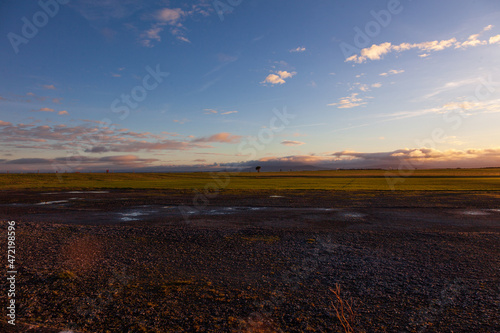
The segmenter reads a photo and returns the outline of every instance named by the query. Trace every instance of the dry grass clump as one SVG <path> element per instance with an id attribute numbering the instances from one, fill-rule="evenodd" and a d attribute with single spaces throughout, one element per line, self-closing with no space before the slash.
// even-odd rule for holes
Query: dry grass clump
<path id="1" fill-rule="evenodd" d="M 331 303 L 336 312 L 336 315 L 344 329 L 345 333 L 351 333 L 355 332 L 354 328 L 355 320 L 355 314 L 352 308 L 352 301 L 346 300 L 341 296 L 341 292 L 340 285 L 336 283 L 335 288 L 329 288 L 330 290 L 336 297 L 334 302 Z"/>

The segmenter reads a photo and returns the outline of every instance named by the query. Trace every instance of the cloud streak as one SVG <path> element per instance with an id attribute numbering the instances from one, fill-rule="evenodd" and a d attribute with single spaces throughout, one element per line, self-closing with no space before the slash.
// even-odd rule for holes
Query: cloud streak
<path id="1" fill-rule="evenodd" d="M 242 137 L 237 135 L 233 135 L 229 133 L 225 132 L 215 134 L 211 136 L 195 139 L 191 142 L 196 142 L 196 143 L 200 142 L 209 143 L 213 142 L 224 143 L 238 143 L 240 142 Z"/>
<path id="2" fill-rule="evenodd" d="M 471 35 L 463 42 L 458 41 L 455 37 L 445 40 L 437 40 L 418 43 L 402 43 L 398 45 L 394 45 L 390 42 L 386 42 L 379 44 L 375 44 L 369 47 L 362 49 L 359 54 L 355 54 L 347 58 L 344 62 L 352 62 L 360 64 L 371 60 L 373 61 L 382 59 L 386 55 L 393 52 L 399 53 L 415 49 L 422 52 L 421 57 L 427 57 L 430 53 L 440 51 L 451 48 L 458 49 L 466 49 L 466 48 L 498 43 L 500 42 L 500 35 L 492 37 L 488 40 L 480 40 L 479 37 L 483 32 L 491 30 L 492 26 L 486 26 L 481 33 Z"/>
<path id="3" fill-rule="evenodd" d="M 367 104 L 360 96 L 359 98 L 359 93 L 353 93 L 349 96 L 343 97 L 339 99 L 339 102 L 335 103 L 328 104 L 328 106 L 337 106 L 337 108 L 341 109 L 345 109 L 352 108 L 360 106 Z"/>

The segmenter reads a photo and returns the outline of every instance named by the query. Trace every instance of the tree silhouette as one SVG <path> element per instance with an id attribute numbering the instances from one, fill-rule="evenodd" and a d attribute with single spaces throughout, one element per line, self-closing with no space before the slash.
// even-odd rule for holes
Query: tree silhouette
<path id="1" fill-rule="evenodd" d="M 258 171 L 256 172 L 260 172 L 261 166 L 257 166 L 255 169 Z"/>

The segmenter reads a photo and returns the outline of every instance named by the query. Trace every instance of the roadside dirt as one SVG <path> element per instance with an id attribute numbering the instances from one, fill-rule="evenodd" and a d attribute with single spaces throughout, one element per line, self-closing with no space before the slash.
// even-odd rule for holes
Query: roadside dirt
<path id="1" fill-rule="evenodd" d="M 351 303 L 354 314 L 348 319 L 355 332 L 495 332 L 499 330 L 498 310 L 500 306 L 500 194 L 491 192 L 463 193 L 441 192 L 383 192 L 275 191 L 235 193 L 225 192 L 211 198 L 206 205 L 193 205 L 193 192 L 163 191 L 111 191 L 107 193 L 47 193 L 2 191 L 0 195 L 0 219 L 18 221 L 17 236 L 18 292 L 17 331 L 54 332 L 65 330 L 86 332 L 345 332 L 337 313 L 341 305 L 333 291 L 339 285 L 342 301 Z M 0 331 L 15 331 L 4 319 L 0 325 Z M 2 279 L 2 291 L 7 287 Z"/>

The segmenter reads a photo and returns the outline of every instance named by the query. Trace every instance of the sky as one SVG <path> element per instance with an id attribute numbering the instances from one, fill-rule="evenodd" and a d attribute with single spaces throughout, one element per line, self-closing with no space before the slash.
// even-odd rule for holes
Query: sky
<path id="1" fill-rule="evenodd" d="M 169 171 L 216 170 L 262 166 L 262 170 L 291 169 L 481 167 L 500 167 L 500 2 L 496 0 L 471 1 L 351 0 L 235 0 L 155 1 L 121 0 L 5 0 L 0 6 L 0 172 L 45 171 L 49 172 L 122 171 Z"/>

